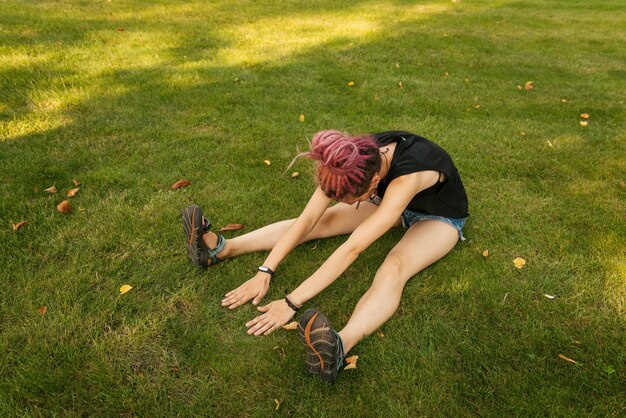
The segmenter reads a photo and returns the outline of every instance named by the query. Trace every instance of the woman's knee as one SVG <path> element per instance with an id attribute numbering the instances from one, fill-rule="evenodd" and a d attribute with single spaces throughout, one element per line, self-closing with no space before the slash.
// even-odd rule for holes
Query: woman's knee
<path id="1" fill-rule="evenodd" d="M 403 287 L 407 279 L 402 275 L 404 263 L 401 257 L 391 254 L 390 254 L 376 272 L 372 287 L 377 286 Z"/>

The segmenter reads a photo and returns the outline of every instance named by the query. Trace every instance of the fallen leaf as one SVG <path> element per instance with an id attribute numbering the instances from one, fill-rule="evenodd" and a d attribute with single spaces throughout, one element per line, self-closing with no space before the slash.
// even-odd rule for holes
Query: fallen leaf
<path id="1" fill-rule="evenodd" d="M 526 133 L 524 131 L 520 131 L 519 135 L 522 136 L 526 136 Z"/>
<path id="2" fill-rule="evenodd" d="M 567 101 L 567 99 L 561 99 L 562 104 L 563 103 L 566 103 Z"/>
<path id="3" fill-rule="evenodd" d="M 480 109 L 481 105 L 479 104 L 478 103 L 475 107 L 476 109 Z"/>
<path id="4" fill-rule="evenodd" d="M 399 82 L 399 86 L 401 90 L 402 88 L 403 90 L 404 86 L 402 82 Z"/>
<path id="5" fill-rule="evenodd" d="M 297 321 L 293 321 L 295 322 L 292 322 L 281 327 L 284 329 L 287 330 L 293 330 L 297 329 L 298 325 L 298 323 Z"/>
<path id="6" fill-rule="evenodd" d="M 74 179 L 73 180 L 74 185 L 78 187 L 78 185 L 79 187 L 81 183 Z"/>
<path id="7" fill-rule="evenodd" d="M 395 66 L 396 68 L 400 68 L 400 64 L 398 63 L 396 63 Z"/>
<path id="8" fill-rule="evenodd" d="M 292 173 L 291 173 L 290 177 L 293 178 L 297 177 L 299 176 L 299 172 L 294 172 Z"/>
<path id="9" fill-rule="evenodd" d="M 565 356 L 562 354 L 558 354 L 558 357 L 566 361 L 570 362 L 574 364 L 577 364 L 577 361 L 574 360 Z"/>
<path id="10" fill-rule="evenodd" d="M 53 194 L 57 193 L 57 188 L 54 186 L 52 186 L 48 188 L 43 191 Z"/>
<path id="11" fill-rule="evenodd" d="M 274 400 L 276 404 L 276 406 L 275 410 L 278 410 L 280 406 L 281 402 L 279 400 L 275 399 Z"/>
<path id="12" fill-rule="evenodd" d="M 120 294 L 124 294 L 130 291 L 133 287 L 129 285 L 122 285 L 119 290 L 120 292 Z"/>
<path id="13" fill-rule="evenodd" d="M 581 127 L 582 125 L 583 127 L 588 125 L 588 121 L 587 120 L 583 120 L 579 122 Z"/>
<path id="14" fill-rule="evenodd" d="M 580 114 L 580 117 L 584 119 L 588 119 L 589 118 L 589 114 L 585 113 L 581 113 L 583 114 Z"/>
<path id="15" fill-rule="evenodd" d="M 180 372 L 180 368 L 177 366 L 171 366 L 171 371 L 174 373 L 178 373 Z"/>
<path id="16" fill-rule="evenodd" d="M 31 224 L 27 221 L 22 221 L 12 225 L 13 231 L 16 231 L 23 227 L 23 226 Z"/>
<path id="17" fill-rule="evenodd" d="M 385 336 L 385 334 L 381 331 L 380 330 L 377 334 L 380 338 L 384 338 Z"/>
<path id="18" fill-rule="evenodd" d="M 355 83 L 354 81 L 349 81 L 347 84 L 347 86 L 352 87 L 356 84 Z"/>
<path id="19" fill-rule="evenodd" d="M 299 121 L 302 122 L 306 121 L 305 120 L 305 117 L 302 113 L 299 117 Z"/>
<path id="20" fill-rule="evenodd" d="M 122 28 L 118 28 L 117 30 L 118 32 L 122 32 L 126 29 Z"/>
<path id="21" fill-rule="evenodd" d="M 533 89 L 534 87 L 533 82 L 531 81 L 527 81 L 525 84 L 525 89 L 528 91 Z"/>
<path id="22" fill-rule="evenodd" d="M 488 249 L 485 249 L 482 253 L 483 257 L 487 257 L 489 256 L 489 252 Z"/>
<path id="23" fill-rule="evenodd" d="M 517 89 L 520 90 L 522 90 L 522 86 L 521 85 L 517 85 Z"/>
<path id="24" fill-rule="evenodd" d="M 447 71 L 442 74 L 446 77 L 450 76 L 449 75 L 449 74 Z"/>
<path id="25" fill-rule="evenodd" d="M 174 190 L 178 189 L 182 187 L 188 186 L 192 184 L 192 182 L 188 180 L 183 179 L 181 180 L 180 180 L 171 185 L 171 189 Z"/>
<path id="26" fill-rule="evenodd" d="M 347 364 L 349 365 L 345 366 L 343 370 L 348 370 L 355 369 L 357 368 L 356 363 L 351 363 L 353 364 Z"/>
<path id="27" fill-rule="evenodd" d="M 544 298 L 545 297 L 552 300 L 555 299 L 555 296 L 547 294 L 544 294 Z"/>
<path id="28" fill-rule="evenodd" d="M 47 311 L 48 307 L 47 306 L 43 306 L 39 308 L 38 311 L 41 316 L 45 315 Z"/>
<path id="29" fill-rule="evenodd" d="M 513 260 L 513 262 L 515 267 L 519 269 L 523 268 L 525 266 L 526 262 L 523 258 L 519 257 L 518 257 Z"/>
<path id="30" fill-rule="evenodd" d="M 230 231 L 235 230 L 239 230 L 244 228 L 244 224 L 228 224 L 224 226 L 217 232 Z"/>
<path id="31" fill-rule="evenodd" d="M 347 357 L 345 360 L 346 363 L 349 364 L 356 364 L 357 361 L 359 357 L 358 355 L 352 355 L 354 356 Z"/>
<path id="32" fill-rule="evenodd" d="M 271 161 L 269 160 L 265 160 L 263 161 L 267 166 L 271 165 Z"/>
<path id="33" fill-rule="evenodd" d="M 75 188 L 68 191 L 67 194 L 68 197 L 72 197 L 76 195 L 76 193 L 81 189 L 79 188 Z"/>
<path id="34" fill-rule="evenodd" d="M 465 78 L 464 81 L 465 83 L 469 83 L 470 80 L 467 78 Z"/>
<path id="35" fill-rule="evenodd" d="M 65 200 L 62 202 L 56 207 L 59 212 L 63 213 L 68 214 L 72 212 L 72 208 L 70 202 L 67 200 Z"/>
<path id="36" fill-rule="evenodd" d="M 551 141 L 547 140 L 547 144 L 551 147 L 553 147 L 553 143 L 552 145 Z"/>

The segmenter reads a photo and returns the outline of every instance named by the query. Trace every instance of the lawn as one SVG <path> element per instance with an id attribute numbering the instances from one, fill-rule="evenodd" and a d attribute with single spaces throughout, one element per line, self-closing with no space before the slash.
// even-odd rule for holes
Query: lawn
<path id="1" fill-rule="evenodd" d="M 626 57 L 626 8 L 622 0 L 360 1 L 25 1 L 5 0 L 0 3 L 0 391 L 0 416 L 513 416 L 624 416 L 626 379 Z M 245 223 L 243 231 L 226 232 L 227 238 L 299 214 L 315 187 L 312 163 L 301 160 L 286 174 L 287 164 L 317 130 L 332 128 L 356 133 L 401 129 L 416 132 L 444 146 L 454 158 L 468 191 L 471 215 L 465 229 L 467 240 L 442 260 L 409 280 L 397 315 L 352 351 L 359 356 L 357 369 L 342 371 L 335 386 L 328 385 L 304 373 L 304 351 L 294 331 L 280 330 L 265 338 L 248 337 L 243 324 L 256 315 L 251 304 L 230 312 L 220 307 L 221 296 L 252 276 L 266 253 L 247 254 L 201 272 L 186 260 L 179 212 L 190 203 L 202 204 L 216 225 Z M 398 228 L 379 239 L 330 287 L 305 305 L 323 310 L 341 328 L 387 253 L 403 234 Z M 307 278 L 346 237 L 301 245 L 282 263 L 265 300 L 275 300 Z M 71 215 L 58 212 L 56 206 L 67 198 L 73 207 Z M 170 185 L 184 178 L 192 185 L 171 191 Z M 527 262 L 520 270 L 512 262 L 519 256 Z M 15 231 L 11 226 L 23 220 L 30 223 Z M 118 292 L 125 283 L 134 287 L 126 294 Z M 67 197 L 78 181 L 78 194 Z"/>

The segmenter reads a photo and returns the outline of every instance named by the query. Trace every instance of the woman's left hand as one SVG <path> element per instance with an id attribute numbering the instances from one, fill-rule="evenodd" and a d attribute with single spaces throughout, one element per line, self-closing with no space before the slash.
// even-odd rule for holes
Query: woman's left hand
<path id="1" fill-rule="evenodd" d="M 272 332 L 288 322 L 293 317 L 295 313 L 287 304 L 285 300 L 276 300 L 266 305 L 258 307 L 259 312 L 265 312 L 244 325 L 249 328 L 247 332 L 249 334 L 254 334 L 254 336 L 264 335 L 268 335 Z"/>

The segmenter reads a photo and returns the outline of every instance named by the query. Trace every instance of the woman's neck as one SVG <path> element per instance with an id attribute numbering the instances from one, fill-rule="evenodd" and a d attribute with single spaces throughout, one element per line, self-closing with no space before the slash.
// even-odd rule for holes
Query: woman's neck
<path id="1" fill-rule="evenodd" d="M 396 147 L 396 143 L 392 143 L 380 148 L 379 149 L 381 156 L 381 167 L 378 173 L 381 179 L 385 178 L 389 172 L 392 160 Z"/>

